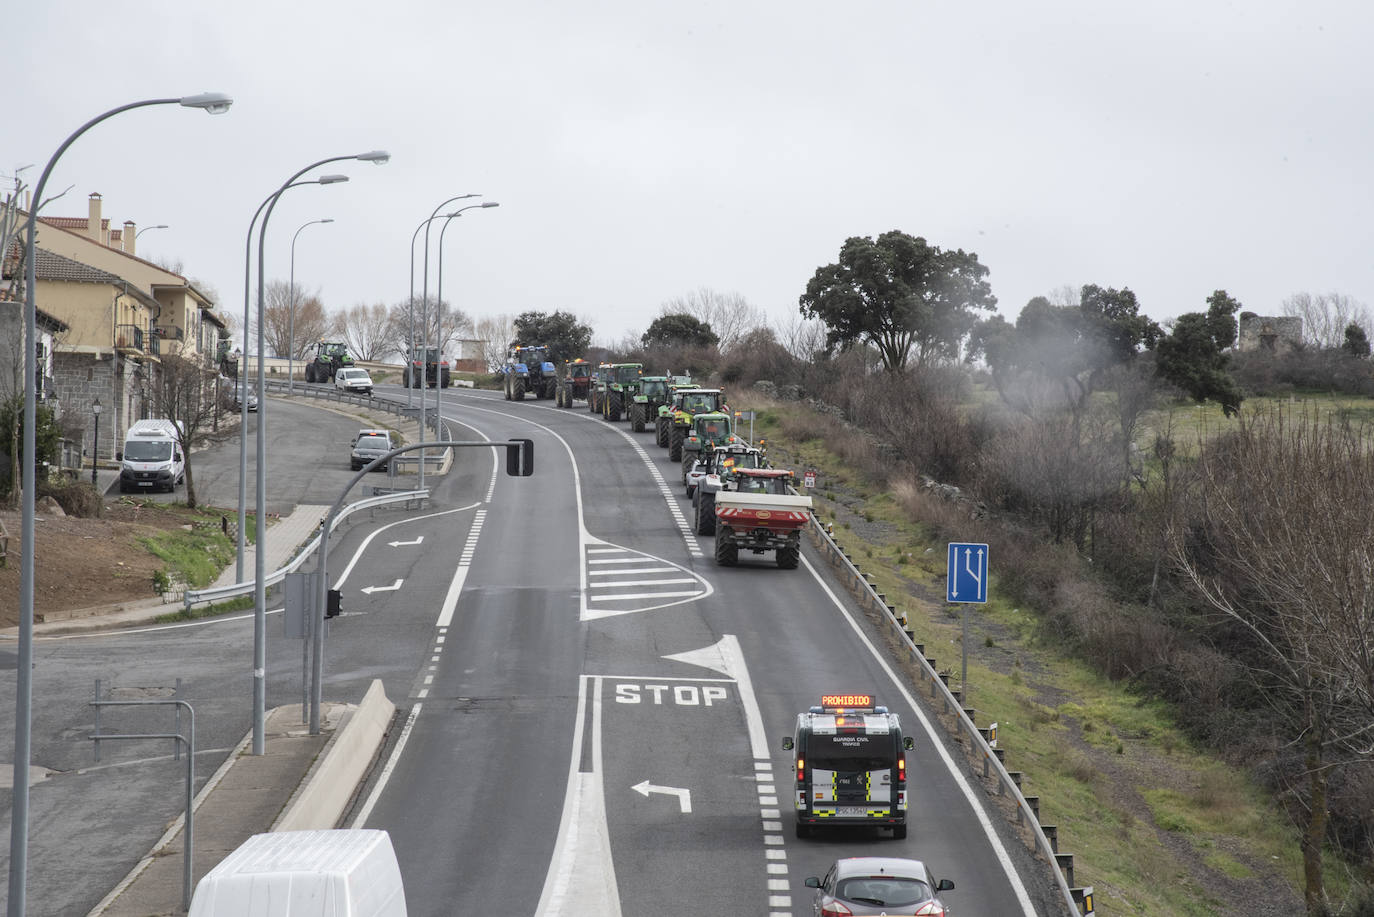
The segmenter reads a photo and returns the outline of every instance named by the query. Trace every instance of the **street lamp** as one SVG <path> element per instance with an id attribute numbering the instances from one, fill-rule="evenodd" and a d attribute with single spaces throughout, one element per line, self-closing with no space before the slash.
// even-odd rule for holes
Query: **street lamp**
<path id="1" fill-rule="evenodd" d="M 438 273 L 436 299 L 436 307 L 438 314 L 436 333 L 436 345 L 441 348 L 443 340 L 443 324 L 442 313 L 444 301 L 442 295 L 443 271 L 443 242 L 446 231 L 450 222 L 467 210 L 499 207 L 499 202 L 489 201 L 463 207 L 447 216 L 441 229 L 438 244 Z M 437 425 L 442 418 L 442 397 L 443 381 L 440 375 L 436 389 L 436 439 L 439 435 Z M 424 388 L 421 392 L 422 404 L 422 418 L 423 416 Z M 421 468 L 423 466 L 423 449 L 422 454 Z M 423 487 L 422 483 L 418 486 Z"/>
<path id="2" fill-rule="evenodd" d="M 102 406 L 97 396 L 92 405 L 92 412 L 94 416 L 94 429 L 91 478 L 92 484 L 98 487 L 97 471 L 98 463 L 99 428 L 100 415 L 102 410 Z"/>
<path id="3" fill-rule="evenodd" d="M 413 351 L 415 344 L 415 330 L 413 302 L 414 298 L 414 246 L 421 228 L 426 229 L 426 250 L 428 246 L 428 226 L 431 221 L 440 218 L 439 211 L 445 206 L 458 200 L 482 196 L 478 194 L 465 194 L 456 196 L 444 201 L 436 207 L 429 217 L 418 225 L 412 236 L 410 256 L 410 291 L 408 303 L 409 331 L 408 347 Z M 407 408 L 411 407 L 413 403 L 410 390 L 411 386 L 407 384 Z M 413 370 L 411 352 L 406 352 L 405 357 L 408 366 Z M 422 305 L 422 319 L 423 315 L 424 304 Z M 423 416 L 421 425 L 423 430 Z"/>
<path id="4" fill-rule="evenodd" d="M 22 550 L 15 720 L 8 901 L 8 915 L 20 917 L 25 913 L 29 784 L 31 749 L 35 507 L 37 334 L 35 293 L 36 279 L 36 209 L 42 205 L 46 183 L 59 158 L 81 135 L 97 124 L 124 111 L 155 105 L 174 104 L 218 114 L 227 111 L 233 100 L 223 93 L 205 93 L 183 97 L 145 100 L 116 107 L 85 123 L 65 139 L 47 163 L 35 189 L 26 225 L 25 272 L 25 392 L 22 453 Z"/>
<path id="5" fill-rule="evenodd" d="M 276 191 L 260 204 L 250 222 L 245 249 L 245 273 L 242 364 L 236 372 L 235 384 L 243 387 L 239 401 L 241 419 L 240 438 L 238 506 L 237 521 L 235 583 L 244 583 L 244 557 L 246 546 L 246 493 L 248 402 L 245 376 L 247 359 L 250 323 L 251 249 L 253 230 L 264 208 L 288 188 L 311 184 L 323 185 L 350 181 L 347 175 L 329 174 L 314 180 L 289 183 Z"/>
<path id="6" fill-rule="evenodd" d="M 257 367 L 256 384 L 259 397 L 256 443 L 256 493 L 254 603 L 253 719 L 252 755 L 263 755 L 265 750 L 266 584 L 266 504 L 265 495 L 267 400 L 265 395 L 264 342 L 263 327 L 265 288 L 265 234 L 269 220 L 279 196 L 307 171 L 332 162 L 354 160 L 385 164 L 391 156 L 385 151 L 376 150 L 359 154 L 331 157 L 320 160 L 300 170 L 290 177 L 277 193 L 270 197 L 258 233 L 257 335 Z"/>
<path id="7" fill-rule="evenodd" d="M 169 228 L 168 224 L 157 224 L 138 229 L 135 235 L 135 241 L 145 232 L 152 230 Z"/>
<path id="8" fill-rule="evenodd" d="M 300 226 L 293 235 L 291 249 L 291 262 L 289 288 L 289 321 L 288 344 L 288 393 L 294 396 L 294 314 L 296 305 L 294 287 L 294 255 L 296 240 L 302 230 L 310 225 L 335 222 L 331 217 L 307 222 Z"/>

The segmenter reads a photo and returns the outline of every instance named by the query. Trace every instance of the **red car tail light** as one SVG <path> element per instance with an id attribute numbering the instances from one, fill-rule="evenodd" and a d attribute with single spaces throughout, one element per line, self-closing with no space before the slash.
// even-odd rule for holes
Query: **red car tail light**
<path id="1" fill-rule="evenodd" d="M 822 905 L 820 912 L 820 917 L 852 917 L 852 911 L 843 904 L 837 901 L 833 901 Z"/>
<path id="2" fill-rule="evenodd" d="M 942 905 L 934 903 L 928 903 L 914 913 L 919 917 L 945 917 L 945 911 Z"/>

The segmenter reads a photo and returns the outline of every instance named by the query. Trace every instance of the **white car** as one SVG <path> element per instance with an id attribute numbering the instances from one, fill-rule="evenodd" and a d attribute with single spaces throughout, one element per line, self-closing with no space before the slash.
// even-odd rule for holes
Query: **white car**
<path id="1" fill-rule="evenodd" d="M 340 390 L 371 395 L 373 390 L 373 382 L 369 374 L 365 369 L 357 368 L 344 368 L 338 370 L 335 377 L 335 387 Z"/>

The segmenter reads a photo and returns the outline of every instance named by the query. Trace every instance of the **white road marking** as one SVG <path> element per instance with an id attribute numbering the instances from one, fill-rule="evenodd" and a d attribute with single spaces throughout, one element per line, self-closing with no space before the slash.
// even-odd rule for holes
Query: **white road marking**
<path id="1" fill-rule="evenodd" d="M 422 703 L 415 703 L 409 714 L 397 742 L 367 800 L 351 824 L 352 829 L 363 827 L 377 802 L 401 756 L 422 707 Z"/>

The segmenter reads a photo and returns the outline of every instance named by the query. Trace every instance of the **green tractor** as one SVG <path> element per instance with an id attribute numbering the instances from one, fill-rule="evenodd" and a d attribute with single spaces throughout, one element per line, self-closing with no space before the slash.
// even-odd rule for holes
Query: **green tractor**
<path id="1" fill-rule="evenodd" d="M 723 391 L 719 389 L 689 388 L 676 390 L 668 417 L 667 444 L 670 462 L 678 463 L 682 461 L 684 442 L 693 430 L 693 419 L 697 414 L 729 412 Z"/>
<path id="2" fill-rule="evenodd" d="M 689 374 L 669 377 L 667 397 L 664 403 L 659 405 L 655 413 L 651 417 L 655 425 L 655 442 L 659 447 L 668 448 L 672 423 L 672 415 L 681 405 L 681 399 L 676 395 L 680 390 L 696 388 Z"/>
<path id="3" fill-rule="evenodd" d="M 661 375 L 641 377 L 639 391 L 634 395 L 628 411 L 628 418 L 634 432 L 643 432 L 649 419 L 657 417 L 660 407 L 668 403 L 671 393 L 672 376 Z"/>
<path id="4" fill-rule="evenodd" d="M 307 383 L 324 383 L 333 381 L 339 369 L 354 367 L 355 361 L 348 352 L 346 342 L 321 342 L 316 343 L 314 357 L 306 364 L 305 379 Z"/>
<path id="5" fill-rule="evenodd" d="M 598 376 L 596 386 L 597 408 L 605 420 L 615 422 L 620 420 L 623 412 L 627 410 L 639 388 L 642 372 L 642 363 L 623 363 L 621 364 L 602 364 L 602 371 Z"/>
<path id="6" fill-rule="evenodd" d="M 686 486 L 689 474 L 703 450 L 709 450 L 737 444 L 742 441 L 732 433 L 732 419 L 729 414 L 717 411 L 694 414 L 691 423 L 681 445 L 681 454 L 682 482 Z"/>

